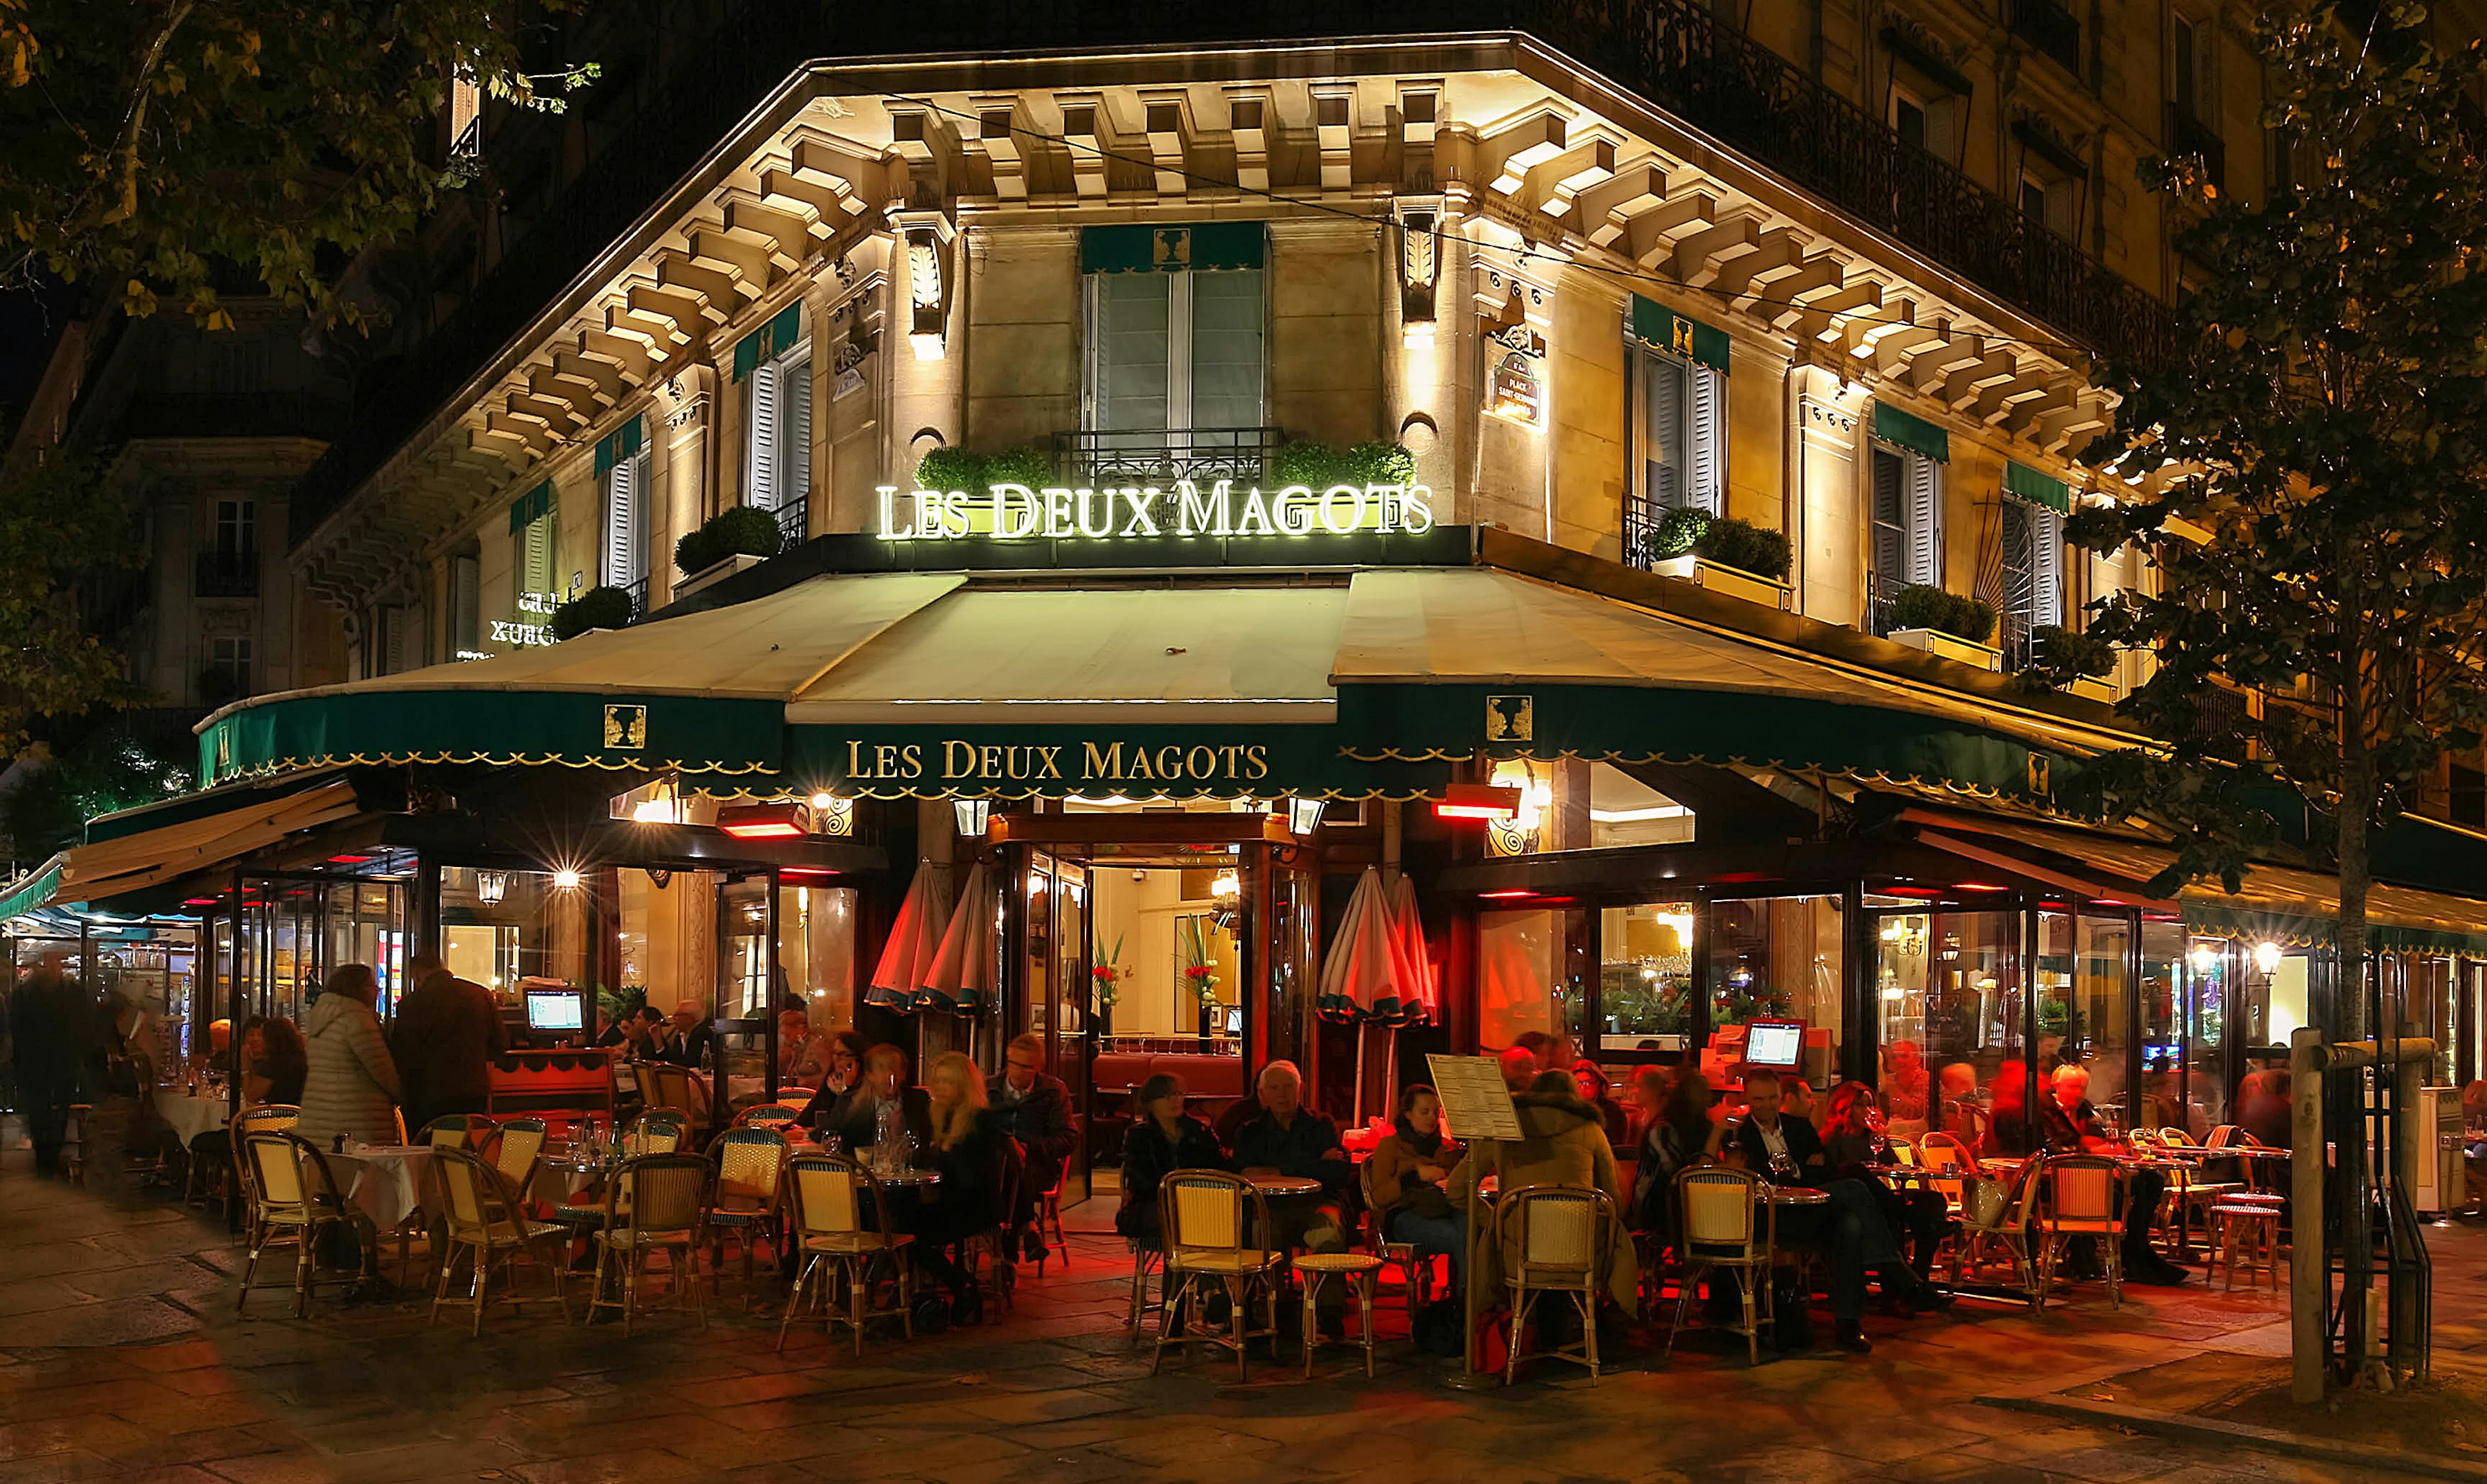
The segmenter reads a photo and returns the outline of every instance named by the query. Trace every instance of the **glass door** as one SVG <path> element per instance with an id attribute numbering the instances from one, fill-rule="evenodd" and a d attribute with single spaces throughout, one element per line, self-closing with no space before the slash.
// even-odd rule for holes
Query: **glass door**
<path id="1" fill-rule="evenodd" d="M 1089 928 L 1090 873 L 1086 865 L 1043 851 L 1013 849 L 1008 855 L 1014 888 L 1009 963 L 1015 972 L 1016 993 L 1005 987 L 1006 1036 L 1029 1031 L 1045 1039 L 1047 1069 L 1065 1084 L 1070 1106 L 1085 1123 L 1094 1116 L 1089 1065 L 1095 1052 L 1096 987 L 1090 967 L 1097 961 Z M 1065 1171 L 1062 1200 L 1066 1206 L 1088 1197 L 1089 1152 L 1084 1137 L 1076 1142 Z"/>

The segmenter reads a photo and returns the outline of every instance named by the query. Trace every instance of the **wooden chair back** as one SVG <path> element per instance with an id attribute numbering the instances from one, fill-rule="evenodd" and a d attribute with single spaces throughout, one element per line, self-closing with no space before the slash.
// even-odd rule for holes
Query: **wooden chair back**
<path id="1" fill-rule="evenodd" d="M 1752 1172 L 1724 1166 L 1692 1166 L 1680 1170 L 1675 1178 L 1684 1253 L 1691 1260 L 1734 1262 L 1768 1261 L 1768 1239 L 1757 1215 L 1765 1182 Z"/>

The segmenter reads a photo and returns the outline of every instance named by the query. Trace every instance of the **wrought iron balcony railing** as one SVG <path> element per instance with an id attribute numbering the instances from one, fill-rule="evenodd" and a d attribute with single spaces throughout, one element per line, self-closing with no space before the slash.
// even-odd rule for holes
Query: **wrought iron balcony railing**
<path id="1" fill-rule="evenodd" d="M 1052 437 L 1053 448 L 1061 475 L 1084 484 L 1154 484 L 1163 487 L 1183 479 L 1205 484 L 1219 480 L 1255 482 L 1266 478 L 1270 459 L 1284 441 L 1284 430 L 1274 427 L 1058 431 Z"/>
<path id="2" fill-rule="evenodd" d="M 256 597 L 260 591 L 260 558 L 255 551 L 233 552 L 211 549 L 196 553 L 193 595 L 200 597 Z"/>
<path id="3" fill-rule="evenodd" d="M 2195 118 L 2186 109 L 2170 103 L 2168 110 L 2167 150 L 2171 155 L 2199 155 L 2204 163 L 2204 175 L 2214 186 L 2225 190 L 2223 141 L 2211 125 Z"/>
<path id="4" fill-rule="evenodd" d="M 2110 360 L 2138 365 L 2168 358 L 2176 341 L 2166 307 L 2060 237 L 2026 228 L 2017 207 L 1719 17 L 1705 0 L 1237 0 L 1214 6 L 1145 5 L 1136 0 L 929 0 L 881 8 L 833 7 L 747 0 L 665 69 L 663 85 L 517 239 L 451 316 L 417 344 L 299 485 L 291 525 L 297 540 L 307 537 L 470 377 L 796 70 L 818 60 L 974 50 L 990 56 L 1025 50 L 1180 43 L 1273 45 L 1285 41 L 1519 32 L 1604 77 Z"/>
<path id="5" fill-rule="evenodd" d="M 2010 0 L 2010 26 L 2012 33 L 2078 76 L 2081 71 L 2081 29 L 2079 20 L 2063 7 L 2060 0 Z"/>
<path id="6" fill-rule="evenodd" d="M 774 511 L 784 544 L 789 549 L 808 539 L 808 496 L 788 501 L 778 506 Z"/>

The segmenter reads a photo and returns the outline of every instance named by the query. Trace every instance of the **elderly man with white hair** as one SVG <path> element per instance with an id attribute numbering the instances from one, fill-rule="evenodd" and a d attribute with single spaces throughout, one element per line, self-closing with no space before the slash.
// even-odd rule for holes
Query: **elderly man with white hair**
<path id="1" fill-rule="evenodd" d="M 1333 1120 L 1302 1105 L 1302 1076 L 1291 1061 L 1279 1060 L 1265 1065 L 1255 1086 L 1261 1113 L 1243 1125 L 1236 1137 L 1233 1159 L 1234 1168 L 1247 1176 L 1273 1173 L 1320 1181 L 1320 1193 L 1269 1197 L 1272 1246 L 1281 1250 L 1299 1247 L 1317 1252 L 1345 1251 L 1348 1242 L 1339 1200 L 1355 1173 Z M 1316 1297 L 1316 1323 L 1326 1337 L 1342 1335 L 1344 1294 L 1337 1284 L 1325 1284 Z"/>
<path id="2" fill-rule="evenodd" d="M 2041 1112 L 2041 1125 L 2047 1149 L 2056 1152 L 2086 1152 L 2113 1157 L 2123 1152 L 2087 1096 L 2091 1074 L 2082 1065 L 2069 1062 L 2054 1069 L 2051 1093 Z M 2159 1171 L 2144 1168 L 2129 1170 L 2121 1268 L 2127 1280 L 2142 1284 L 2174 1286 L 2187 1281 L 2189 1271 L 2162 1255 L 2150 1243 L 2165 1190 L 2165 1178 Z M 2092 1241 L 2078 1242 L 2073 1253 L 2078 1271 L 2086 1275 L 2099 1263 Z"/>

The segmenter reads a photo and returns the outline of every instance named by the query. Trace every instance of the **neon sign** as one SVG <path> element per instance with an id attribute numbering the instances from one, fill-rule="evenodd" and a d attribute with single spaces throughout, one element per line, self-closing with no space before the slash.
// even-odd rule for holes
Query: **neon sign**
<path id="1" fill-rule="evenodd" d="M 885 540 L 1014 539 L 1058 538 L 1127 539 L 1170 536 L 1306 536 L 1372 532 L 1422 534 L 1435 526 L 1431 489 L 1420 484 L 1288 485 L 1267 494 L 1255 484 L 1239 492 L 1230 480 L 1218 480 L 1205 490 L 1194 481 L 1178 481 L 1173 487 L 1035 487 L 1004 481 L 979 492 L 879 486 L 880 536 Z"/>

